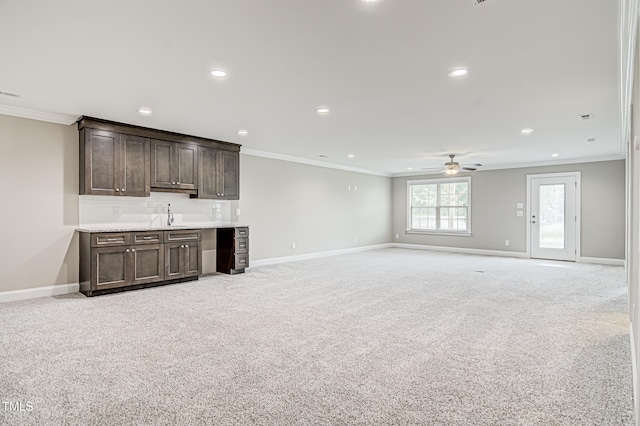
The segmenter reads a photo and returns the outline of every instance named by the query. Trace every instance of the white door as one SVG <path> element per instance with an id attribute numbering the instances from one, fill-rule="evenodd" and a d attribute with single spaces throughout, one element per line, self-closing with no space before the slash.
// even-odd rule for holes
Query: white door
<path id="1" fill-rule="evenodd" d="M 574 174 L 569 176 L 541 177 L 530 177 L 530 256 L 534 258 L 571 261 L 575 261 L 577 254 L 576 248 L 578 211 L 576 202 L 577 178 Z"/>

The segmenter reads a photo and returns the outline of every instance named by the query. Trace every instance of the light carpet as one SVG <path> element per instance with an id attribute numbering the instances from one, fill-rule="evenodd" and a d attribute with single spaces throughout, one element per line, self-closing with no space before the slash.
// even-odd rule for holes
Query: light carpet
<path id="1" fill-rule="evenodd" d="M 318 425 L 633 425 L 632 386 L 626 291 L 623 267 L 440 253 L 395 248 L 255 268 L 236 276 L 216 275 L 193 282 L 89 298 L 79 294 L 0 304 L 0 397 L 3 402 L 20 402 L 25 411 L 12 411 L 0 405 L 0 424 L 65 425 L 244 425 Z"/>

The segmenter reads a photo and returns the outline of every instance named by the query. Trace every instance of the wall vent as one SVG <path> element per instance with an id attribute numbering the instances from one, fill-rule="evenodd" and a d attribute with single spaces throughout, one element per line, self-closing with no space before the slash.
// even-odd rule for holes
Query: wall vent
<path id="1" fill-rule="evenodd" d="M 579 116 L 578 119 L 582 121 L 590 120 L 592 118 L 592 114 L 583 114 Z"/>

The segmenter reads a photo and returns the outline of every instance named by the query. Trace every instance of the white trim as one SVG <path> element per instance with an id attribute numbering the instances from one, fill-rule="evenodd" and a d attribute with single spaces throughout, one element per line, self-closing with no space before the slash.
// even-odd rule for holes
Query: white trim
<path id="1" fill-rule="evenodd" d="M 31 288 L 30 289 L 16 290 L 0 292 L 0 303 L 8 302 L 31 299 L 35 298 L 46 297 L 76 293 L 79 291 L 79 283 L 70 283 L 68 284 L 64 284 L 51 286 Z"/>
<path id="2" fill-rule="evenodd" d="M 18 107 L 0 104 L 0 114 L 36 120 L 66 125 L 70 125 L 76 122 L 80 115 L 74 115 L 54 113 L 39 111 Z"/>
<path id="3" fill-rule="evenodd" d="M 615 266 L 625 266 L 625 260 L 623 259 L 601 258 L 593 257 L 580 257 L 578 261 L 581 263 L 592 264 L 610 265 Z"/>
<path id="4" fill-rule="evenodd" d="M 443 246 L 420 245 L 416 244 L 395 243 L 391 243 L 391 246 L 397 248 L 401 248 L 432 251 L 439 251 L 457 253 L 492 256 L 522 258 L 528 258 L 528 254 L 521 252 L 515 252 L 483 249 L 463 248 Z"/>
<path id="5" fill-rule="evenodd" d="M 297 261 L 314 259 L 339 255 L 359 252 L 385 248 L 393 247 L 393 243 L 387 243 L 383 244 L 373 245 L 353 248 L 333 250 L 329 251 L 317 252 L 298 255 L 288 256 L 257 260 L 251 260 L 249 269 L 254 267 L 277 264 Z"/>
<path id="6" fill-rule="evenodd" d="M 527 202 L 526 209 L 526 239 L 525 244 L 527 257 L 531 259 L 531 227 L 529 222 L 531 217 L 531 189 L 532 179 L 539 178 L 573 177 L 576 179 L 575 197 L 576 207 L 575 211 L 576 217 L 575 248 L 576 252 L 575 261 L 579 262 L 581 258 L 581 235 L 582 231 L 581 224 L 581 171 L 575 171 L 573 172 L 566 172 L 535 174 L 528 174 L 527 177 L 526 198 Z"/>
<path id="7" fill-rule="evenodd" d="M 263 151 L 243 147 L 241 150 L 241 154 L 273 159 L 316 166 L 321 167 L 341 170 L 387 177 L 391 177 L 392 175 L 388 173 L 380 172 L 371 170 L 352 167 L 322 161 L 303 158 L 294 156 Z"/>

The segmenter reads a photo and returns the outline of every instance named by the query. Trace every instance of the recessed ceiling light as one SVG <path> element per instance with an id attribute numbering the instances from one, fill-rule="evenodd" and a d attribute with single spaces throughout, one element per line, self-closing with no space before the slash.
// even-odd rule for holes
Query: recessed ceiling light
<path id="1" fill-rule="evenodd" d="M 560 154 L 556 153 L 550 155 L 555 158 L 555 157 L 559 157 Z"/>
<path id="2" fill-rule="evenodd" d="M 140 107 L 138 110 L 139 114 L 143 116 L 151 116 L 153 112 L 152 111 L 150 108 L 146 107 Z"/>
<path id="3" fill-rule="evenodd" d="M 383 1 L 381 0 L 362 0 L 362 2 L 367 3 L 377 3 Z"/>
<path id="4" fill-rule="evenodd" d="M 211 75 L 215 77 L 222 78 L 226 77 L 227 75 L 227 74 L 224 70 L 218 69 L 214 69 L 211 71 Z"/>
<path id="5" fill-rule="evenodd" d="M 353 154 L 348 154 L 347 157 L 350 158 L 355 158 L 355 155 Z"/>
<path id="6" fill-rule="evenodd" d="M 242 136 L 246 136 L 248 133 L 248 131 L 244 129 L 241 129 L 237 131 L 237 134 Z"/>
<path id="7" fill-rule="evenodd" d="M 411 167 L 407 167 L 407 171 L 408 170 L 410 171 L 414 169 Z"/>
<path id="8" fill-rule="evenodd" d="M 461 68 L 455 68 L 448 72 L 448 75 L 451 77 L 460 77 L 465 75 L 468 73 L 468 69 L 460 67 Z"/>
<path id="9" fill-rule="evenodd" d="M 596 141 L 596 138 L 591 138 L 587 139 L 587 142 L 592 143 Z"/>
<path id="10" fill-rule="evenodd" d="M 533 133 L 534 131 L 534 129 L 530 128 L 524 128 L 521 130 L 521 134 L 525 135 L 529 135 Z"/>
<path id="11" fill-rule="evenodd" d="M 316 109 L 316 113 L 321 114 L 328 114 L 330 111 L 328 107 L 319 107 L 317 108 Z"/>

